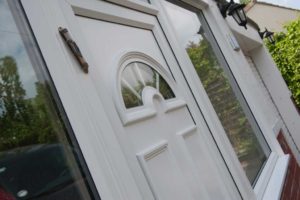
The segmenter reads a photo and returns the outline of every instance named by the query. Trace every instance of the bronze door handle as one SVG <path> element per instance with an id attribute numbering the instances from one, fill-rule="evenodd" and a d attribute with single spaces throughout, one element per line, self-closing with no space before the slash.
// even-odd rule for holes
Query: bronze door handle
<path id="1" fill-rule="evenodd" d="M 67 44 L 73 54 L 80 65 L 82 69 L 85 73 L 88 73 L 88 70 L 89 66 L 82 54 L 80 50 L 75 41 L 74 41 L 69 33 L 69 31 L 65 28 L 59 27 L 58 29 L 60 34 L 64 40 Z"/>

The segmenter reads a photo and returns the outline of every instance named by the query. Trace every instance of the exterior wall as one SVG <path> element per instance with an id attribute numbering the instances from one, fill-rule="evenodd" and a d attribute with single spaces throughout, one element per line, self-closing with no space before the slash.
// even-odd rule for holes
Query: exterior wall
<path id="1" fill-rule="evenodd" d="M 249 78 L 243 80 L 248 82 L 249 87 L 255 95 L 257 109 L 259 109 L 264 116 L 265 121 L 272 130 L 276 137 L 281 129 L 298 163 L 300 163 L 300 132 L 299 134 L 300 126 L 300 120 L 298 112 L 290 98 L 291 94 L 273 60 L 267 49 L 263 45 L 263 43 L 256 29 L 249 24 L 247 30 L 242 28 L 231 18 L 227 18 L 227 22 L 238 42 L 244 54 L 248 60 L 249 67 L 252 71 L 251 76 L 255 77 L 256 81 L 247 81 Z M 249 62 L 249 58 L 251 58 L 251 62 Z"/>
<path id="2" fill-rule="evenodd" d="M 273 127 L 273 131 L 276 136 L 280 131 L 281 130 L 289 144 L 291 151 L 296 158 L 297 158 L 298 162 L 300 161 L 298 148 L 295 143 L 292 136 L 291 136 L 288 128 L 282 117 L 282 116 L 268 89 L 261 75 L 260 75 L 258 67 L 256 66 L 251 57 L 247 57 L 250 65 L 253 72 L 256 77 L 259 84 L 259 88 L 262 92 L 262 96 L 258 96 L 261 102 L 261 108 L 265 114 L 267 120 L 270 126 Z"/>
<path id="3" fill-rule="evenodd" d="M 263 113 L 269 127 L 272 127 L 274 134 L 277 138 L 285 154 L 290 154 L 291 156 L 281 194 L 281 200 L 300 199 L 300 168 L 299 166 L 300 160 L 299 143 L 299 133 L 300 127 L 299 114 L 290 99 L 290 93 L 280 73 L 267 50 L 262 43 L 258 45 L 257 38 L 257 32 L 253 31 L 253 27 L 249 26 L 250 31 L 248 30 L 239 30 L 232 21 L 227 20 L 237 39 L 252 71 L 252 74 L 256 79 L 255 83 L 249 83 L 256 89 L 256 97 L 260 104 L 257 104 L 257 108 Z"/>
<path id="4" fill-rule="evenodd" d="M 248 10 L 247 15 L 249 17 L 257 23 L 262 30 L 266 27 L 267 27 L 269 31 L 278 32 L 283 31 L 283 25 L 287 24 L 289 21 L 294 20 L 298 17 L 300 16 L 300 12 L 296 10 L 292 9 L 275 6 L 261 3 L 257 2 L 259 3 L 255 3 L 252 8 Z"/>
<path id="5" fill-rule="evenodd" d="M 299 114 L 293 103 L 290 98 L 291 95 L 281 75 L 271 57 L 265 47 L 261 46 L 252 51 L 251 50 L 251 55 L 263 80 L 282 118 L 284 124 L 282 124 L 283 133 L 287 139 L 287 141 L 291 148 L 299 164 L 300 162 L 300 155 L 299 151 L 300 145 L 300 132 L 299 134 L 300 126 L 300 121 Z M 279 127 L 273 127 L 276 129 L 280 128 L 279 124 Z M 283 127 L 285 123 L 286 127 Z"/>
<path id="6" fill-rule="evenodd" d="M 275 127 L 277 123 L 280 123 L 281 119 L 280 115 L 269 93 L 269 92 L 265 86 L 265 85 L 257 69 L 257 67 L 250 56 L 246 56 L 247 60 L 249 64 L 253 74 L 255 77 L 257 81 L 257 86 L 258 93 L 257 97 L 261 103 L 260 106 L 260 108 L 265 114 L 266 119 L 270 127 Z M 278 129 L 276 128 L 277 130 L 272 129 L 276 135 L 278 133 Z M 247 55 L 247 52 L 244 53 Z"/>
<path id="7" fill-rule="evenodd" d="M 283 134 L 288 142 L 287 143 L 289 144 L 291 151 L 298 161 L 298 163 L 300 159 L 299 156 L 299 152 L 297 147 L 293 138 L 290 134 L 289 130 L 273 99 L 271 94 L 267 87 L 258 70 L 259 70 L 251 58 L 250 65 L 253 72 L 256 77 L 259 84 L 259 89 L 263 92 L 261 96 L 257 97 L 261 99 L 261 108 L 265 114 L 270 126 L 273 127 L 274 134 L 277 135 L 282 129 L 281 134 Z"/>

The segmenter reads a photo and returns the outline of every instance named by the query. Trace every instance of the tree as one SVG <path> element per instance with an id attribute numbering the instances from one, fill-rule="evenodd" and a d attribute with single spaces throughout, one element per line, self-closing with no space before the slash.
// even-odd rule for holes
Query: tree
<path id="1" fill-rule="evenodd" d="M 292 94 L 297 106 L 300 108 L 300 17 L 298 19 L 292 22 L 285 26 L 286 31 L 277 33 L 274 35 L 276 43 L 272 44 L 265 42 L 272 56 L 284 79 L 292 93 Z"/>
<path id="2" fill-rule="evenodd" d="M 57 140 L 55 131 L 51 122 L 51 114 L 46 106 L 50 103 L 46 100 L 49 99 L 46 93 L 46 86 L 40 83 L 36 83 L 37 94 L 34 98 L 26 99 L 26 92 L 21 83 L 17 65 L 14 59 L 9 56 L 0 58 L 0 151 L 3 151 L 23 146 L 44 143 L 52 143 Z"/>
<path id="3" fill-rule="evenodd" d="M 20 119 L 24 117 L 24 110 L 26 110 L 25 101 L 24 103 L 25 92 L 20 81 L 19 75 L 17 72 L 17 67 L 16 63 L 12 57 L 7 56 L 5 57 L 0 59 L 0 107 L 2 111 L 2 115 L 3 115 L 8 118 L 16 118 Z"/>
<path id="4" fill-rule="evenodd" d="M 246 116 L 226 75 L 219 63 L 217 58 L 208 40 L 202 34 L 202 39 L 198 44 L 190 43 L 186 49 L 191 60 L 198 75 L 215 110 L 236 153 L 251 183 L 255 180 L 255 176 L 253 176 L 254 171 L 258 173 L 259 168 L 265 160 L 266 158 L 261 146 Z"/>
<path id="5" fill-rule="evenodd" d="M 256 150 L 260 147 L 253 148 L 257 142 L 255 137 L 253 133 L 251 133 L 252 129 L 230 85 L 223 70 L 220 66 L 211 46 L 208 40 L 204 39 L 197 44 L 193 43 L 193 42 L 188 45 L 187 50 L 189 56 L 201 81 L 216 112 L 225 130 L 232 145 L 235 149 L 240 159 L 245 153 L 247 154 L 251 151 Z"/>

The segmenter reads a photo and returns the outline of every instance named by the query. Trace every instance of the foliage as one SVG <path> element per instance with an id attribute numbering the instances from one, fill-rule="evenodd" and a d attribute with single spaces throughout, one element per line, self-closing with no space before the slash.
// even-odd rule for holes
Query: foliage
<path id="1" fill-rule="evenodd" d="M 47 107 L 46 89 L 44 85 L 40 83 L 36 83 L 37 94 L 34 98 L 26 99 L 26 92 L 23 88 L 18 72 L 15 60 L 11 56 L 7 56 L 0 59 L 0 135 L 0 151 L 2 151 L 23 146 L 44 143 L 52 143 L 56 141 L 56 135 L 49 119 L 50 114 Z"/>
<path id="2" fill-rule="evenodd" d="M 267 46 L 283 77 L 292 93 L 293 97 L 296 103 L 300 108 L 300 18 L 296 20 L 285 26 L 286 31 L 275 34 L 275 39 L 276 43 L 274 45 L 267 42 L 266 43 Z"/>
<path id="3" fill-rule="evenodd" d="M 251 0 L 240 0 L 240 3 L 243 4 L 247 4 L 251 2 Z"/>
<path id="4" fill-rule="evenodd" d="M 223 70 L 220 66 L 214 52 L 207 39 L 203 39 L 198 44 L 190 43 L 187 48 L 187 52 L 203 85 L 214 108 L 223 126 L 234 149 L 242 163 L 248 162 L 251 156 L 259 155 L 261 150 L 261 149 L 249 122 L 244 113 L 227 78 L 227 77 Z"/>
<path id="5" fill-rule="evenodd" d="M 125 105 L 126 108 L 131 108 L 143 105 L 142 97 L 142 93 L 145 86 L 149 86 L 154 88 L 158 90 L 164 98 L 165 99 L 170 99 L 175 97 L 175 96 L 172 90 L 168 84 L 160 74 L 156 71 L 150 67 L 147 66 L 147 69 L 149 68 L 152 74 L 152 79 L 147 80 L 143 80 L 145 81 L 145 85 L 140 81 L 142 80 L 137 80 L 137 81 L 136 85 L 131 85 L 131 88 L 128 88 L 128 86 L 122 85 L 122 90 L 121 88 L 123 98 Z M 143 67 L 139 69 L 145 73 L 146 69 L 144 72 Z M 157 82 L 159 84 L 159 88 L 155 88 L 158 86 L 156 86 Z M 136 94 L 140 95 L 141 98 L 138 98 Z M 136 93 L 135 95 L 133 91 L 132 91 L 133 89 Z"/>

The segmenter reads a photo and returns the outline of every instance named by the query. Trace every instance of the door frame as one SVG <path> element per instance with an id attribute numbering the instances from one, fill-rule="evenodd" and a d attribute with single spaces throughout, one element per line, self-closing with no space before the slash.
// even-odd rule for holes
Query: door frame
<path id="1" fill-rule="evenodd" d="M 47 66 L 50 74 L 66 112 L 86 161 L 88 167 L 102 199 L 144 199 L 140 192 L 132 174 L 127 160 L 125 155 L 127 151 L 120 146 L 120 135 L 115 134 L 119 128 L 111 121 L 116 117 L 105 109 L 104 105 L 112 104 L 111 99 L 107 97 L 100 98 L 96 93 L 88 92 L 90 89 L 103 91 L 107 90 L 102 85 L 95 85 L 94 80 L 97 80 L 93 74 L 102 73 L 96 69 L 92 67 L 95 63 L 84 40 L 84 38 L 79 27 L 74 19 L 74 13 L 113 22 L 142 28 L 150 30 L 155 34 L 158 43 L 163 45 L 159 45 L 165 57 L 174 56 L 165 37 L 157 37 L 159 35 L 165 35 L 161 28 L 153 25 L 153 23 L 158 23 L 157 18 L 159 18 L 161 13 L 153 6 L 142 2 L 137 3 L 131 0 L 122 1 L 116 0 L 109 0 L 115 4 L 108 4 L 103 1 L 87 0 L 83 1 L 77 0 L 53 0 L 49 1 L 39 0 L 21 0 L 22 4 Z M 60 26 L 65 27 L 71 30 L 71 35 L 77 43 L 86 59 L 91 66 L 89 74 L 84 74 L 66 47 L 58 32 Z M 207 150 L 213 157 L 221 174 L 225 174 L 229 173 L 227 168 L 211 134 L 204 134 L 204 139 L 206 143 L 211 144 Z M 207 133 L 211 133 L 200 113 L 194 99 L 187 98 L 188 94 L 184 91 L 184 96 L 188 104 L 192 105 L 190 111 L 201 130 L 205 128 Z M 179 67 L 170 70 L 179 82 L 184 83 L 182 87 L 189 91 L 189 87 Z M 236 188 L 231 177 L 227 178 L 224 176 L 226 184 Z M 127 15 L 122 11 L 129 8 L 135 14 Z M 172 67 L 172 63 L 178 66 L 178 63 L 167 59 L 166 62 Z M 95 106 L 100 111 L 94 112 Z M 95 119 L 102 122 L 100 126 Z"/>
<path id="2" fill-rule="evenodd" d="M 264 137 L 271 150 L 271 153 L 264 167 L 254 188 L 250 184 L 233 149 L 213 107 L 203 87 L 185 50 L 178 44 L 174 29 L 168 19 L 161 2 L 158 0 L 150 0 L 153 6 L 158 9 L 161 14 L 157 17 L 164 31 L 168 37 L 170 45 L 178 61 L 180 66 L 185 66 L 181 68 L 185 75 L 193 94 L 206 121 L 227 165 L 244 199 L 263 199 L 265 195 L 265 191 L 269 189 L 271 181 L 276 175 L 273 171 L 282 162 L 288 162 L 287 157 L 283 158 L 284 154 L 272 131 L 272 127 L 268 127 L 267 121 L 264 117 L 263 113 L 257 108 L 259 104 L 255 99 L 255 90 L 250 88 L 245 80 L 255 81 L 255 78 L 251 71 L 250 67 L 243 67 L 249 65 L 241 51 L 234 51 L 227 36 L 232 36 L 233 34 L 228 25 L 226 20 L 221 15 L 219 9 L 214 1 L 200 0 L 174 0 L 175 4 L 190 7 L 194 10 L 198 9 L 201 10 L 213 35 L 216 45 L 220 50 L 223 55 L 221 55 L 226 61 L 230 68 L 246 100 L 253 115 L 262 131 Z"/>

